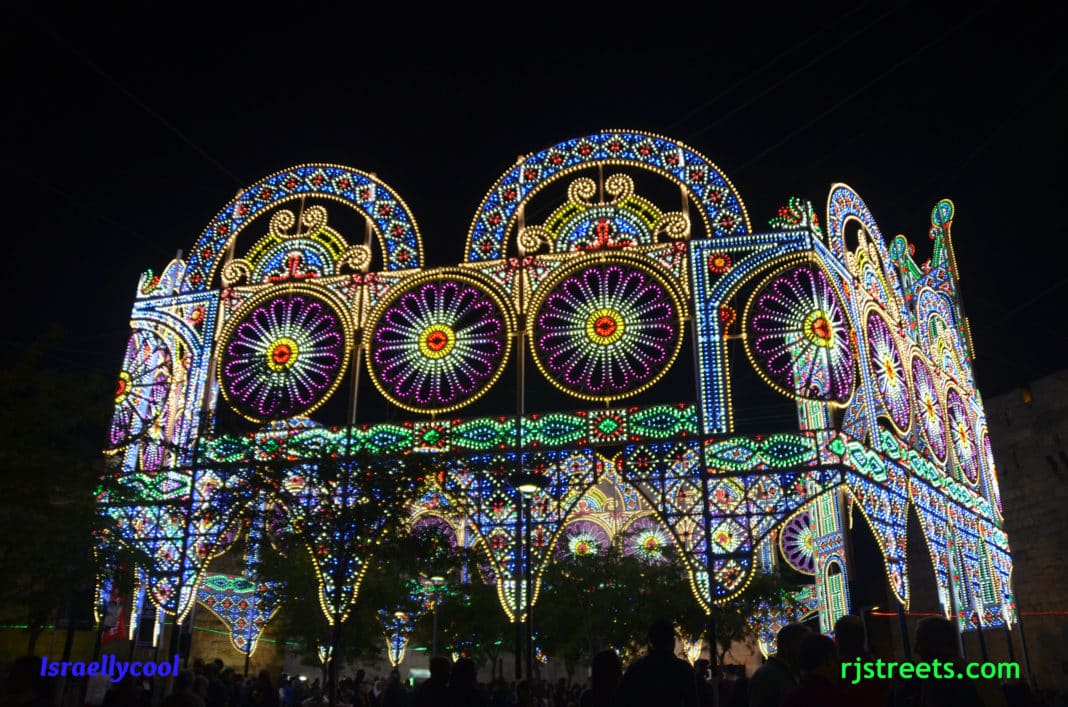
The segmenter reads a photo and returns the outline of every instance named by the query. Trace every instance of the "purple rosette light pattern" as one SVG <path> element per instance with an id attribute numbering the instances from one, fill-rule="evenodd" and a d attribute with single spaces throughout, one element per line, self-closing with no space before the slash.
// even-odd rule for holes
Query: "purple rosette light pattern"
<path id="1" fill-rule="evenodd" d="M 564 528 L 558 551 L 558 557 L 592 557 L 603 554 L 608 548 L 610 544 L 610 540 L 604 528 L 596 523 L 588 521 L 574 521 Z"/>
<path id="2" fill-rule="evenodd" d="M 897 343 L 889 326 L 880 314 L 871 311 L 867 320 L 868 355 L 873 373 L 876 391 L 891 421 L 898 430 L 905 431 L 909 428 L 911 415 L 910 393 L 903 363 Z"/>
<path id="3" fill-rule="evenodd" d="M 628 556 L 635 556 L 646 562 L 658 564 L 667 561 L 667 552 L 672 543 L 671 538 L 661 525 L 652 517 L 644 516 L 632 522 L 624 533 L 624 554 Z"/>
<path id="4" fill-rule="evenodd" d="M 928 367 L 921 358 L 915 357 L 912 361 L 913 385 L 916 398 L 918 420 L 926 443 L 938 461 L 945 461 L 948 449 L 945 428 L 945 415 L 935 384 Z"/>
<path id="5" fill-rule="evenodd" d="M 370 334 L 370 359 L 373 378 L 380 391 L 392 402 L 402 408 L 417 412 L 442 412 L 456 409 L 478 398 L 499 377 L 510 348 L 509 323 L 503 303 L 482 284 L 456 276 L 446 277 L 421 282 L 399 294 L 385 306 Z"/>
<path id="6" fill-rule="evenodd" d="M 979 469 L 978 449 L 973 431 L 971 427 L 971 419 L 964 401 L 956 390 L 951 389 L 947 395 L 946 406 L 952 444 L 956 466 L 962 478 L 974 485 L 978 483 Z"/>
<path id="7" fill-rule="evenodd" d="M 535 316 L 533 331 L 533 351 L 536 363 L 547 378 L 562 390 L 577 397 L 592 400 L 611 400 L 639 392 L 656 382 L 673 362 L 681 343 L 680 320 L 681 306 L 661 277 L 648 269 L 623 263 L 606 262 L 581 267 L 556 282 L 543 298 Z"/>
<path id="8" fill-rule="evenodd" d="M 854 361 L 850 332 L 845 314 L 834 290 L 823 271 L 812 265 L 802 265 L 791 268 L 768 279 L 752 298 L 746 312 L 747 330 L 746 346 L 752 362 L 771 385 L 786 394 L 808 399 L 846 403 L 852 395 L 854 383 Z"/>
<path id="9" fill-rule="evenodd" d="M 254 421 L 279 420 L 310 412 L 323 403 L 339 384 L 348 359 L 347 340 L 340 313 L 330 304 L 315 295 L 302 292 L 277 296 L 254 306 L 231 325 L 219 366 L 223 394 L 236 411 Z"/>
<path id="10" fill-rule="evenodd" d="M 804 574 L 815 575 L 815 536 L 809 511 L 802 511 L 792 516 L 783 526 L 780 536 L 780 546 L 782 554 L 787 563 L 795 570 Z"/>
<path id="11" fill-rule="evenodd" d="M 167 414 L 166 402 L 171 383 L 172 359 L 168 348 L 160 337 L 149 331 L 138 329 L 129 337 L 122 370 L 117 380 L 114 399 L 115 405 L 109 436 L 111 445 L 119 445 L 142 436 L 154 425 L 165 426 L 164 419 Z"/>

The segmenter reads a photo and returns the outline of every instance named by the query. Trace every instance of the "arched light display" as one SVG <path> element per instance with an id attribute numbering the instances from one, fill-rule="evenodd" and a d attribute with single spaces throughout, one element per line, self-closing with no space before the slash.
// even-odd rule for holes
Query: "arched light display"
<path id="1" fill-rule="evenodd" d="M 229 322 L 219 362 L 219 377 L 226 400 L 242 415 L 256 421 L 283 419 L 311 412 L 325 401 L 341 381 L 349 355 L 348 338 L 341 313 L 323 298 L 305 289 L 276 295 L 250 303 L 241 316 Z"/>
<path id="2" fill-rule="evenodd" d="M 677 142 L 644 133 L 605 130 L 526 156 L 493 185 L 476 214 L 461 265 L 426 268 L 415 220 L 397 195 L 372 176 L 341 166 L 308 165 L 279 172 L 246 188 L 213 219 L 193 249 L 138 283 L 130 340 L 117 387 L 109 450 L 123 492 L 98 496 L 121 541 L 152 559 L 139 569 L 146 595 L 165 613 L 184 617 L 192 600 L 218 598 L 220 574 L 260 583 L 251 563 L 237 572 L 211 564 L 257 516 L 267 532 L 300 532 L 311 555 L 327 623 L 342 621 L 352 609 L 372 553 L 398 513 L 420 532 L 432 524 L 453 529 L 442 541 L 482 553 L 473 564 L 494 586 L 509 618 L 522 614 L 517 577 L 531 570 L 533 603 L 544 566 L 562 553 L 595 557 L 612 543 L 650 562 L 672 561 L 686 570 L 696 601 L 706 610 L 734 599 L 778 554 L 814 582 L 809 593 L 825 623 L 847 610 L 844 500 L 870 524 L 885 566 L 887 588 L 907 605 L 910 585 L 904 556 L 907 510 L 915 508 L 933 558 L 959 558 L 934 562 L 941 597 L 957 590 L 961 628 L 1012 622 L 1011 558 L 1000 512 L 997 483 L 949 237 L 953 204 L 941 200 L 931 214 L 932 259 L 918 265 L 902 235 L 888 249 L 868 205 L 847 185 L 831 187 L 824 221 L 809 202 L 791 197 L 761 234 L 752 231 L 739 195 L 711 161 Z M 797 426 L 741 433 L 734 419 L 759 420 L 732 382 L 740 340 L 750 362 L 770 386 L 793 399 Z M 541 375 L 516 364 L 517 402 L 466 419 L 444 414 L 475 401 L 496 383 L 510 357 L 513 337 L 528 347 Z M 685 325 L 693 332 L 693 385 L 658 391 L 673 398 L 650 404 L 635 395 L 660 381 L 678 357 Z M 385 397 L 361 395 L 362 370 L 354 364 L 346 416 L 321 408 L 365 348 L 370 380 Z M 592 401 L 579 409 L 537 409 L 534 389 L 542 375 L 568 395 Z M 508 481 L 519 468 L 546 480 L 517 528 L 522 497 Z M 390 602 L 386 630 L 398 660 L 410 618 Z M 359 245 L 348 243 L 331 211 L 344 206 L 363 218 Z M 227 435 L 213 426 L 227 403 L 253 424 Z M 402 469 L 424 454 L 435 471 L 409 478 Z M 652 179 L 672 185 L 671 198 L 641 196 Z M 266 234 L 243 250 L 244 237 L 266 225 Z M 982 572 L 997 578 L 973 591 Z M 850 246 L 855 228 L 864 247 Z"/>
<path id="3" fill-rule="evenodd" d="M 471 278 L 455 274 L 449 276 L 420 279 L 385 302 L 369 334 L 368 345 L 373 379 L 381 392 L 395 405 L 416 412 L 442 412 L 459 408 L 480 396 L 499 377 L 510 348 L 510 333 L 514 328 L 511 315 L 500 298 L 486 286 Z"/>
<path id="4" fill-rule="evenodd" d="M 868 314 L 867 323 L 868 358 L 873 372 L 875 388 L 889 418 L 898 430 L 904 432 L 909 430 L 911 415 L 910 393 L 903 362 L 896 340 L 889 326 L 882 315 L 873 310 Z"/>
<path id="5" fill-rule="evenodd" d="M 962 479 L 973 485 L 978 484 L 979 470 L 978 449 L 971 423 L 971 419 L 963 399 L 955 389 L 951 388 L 948 392 L 946 398 L 946 408 L 955 465 Z"/>
<path id="6" fill-rule="evenodd" d="M 647 388 L 662 376 L 677 355 L 681 342 L 681 305 L 663 277 L 650 268 L 622 261 L 609 260 L 586 264 L 568 272 L 554 283 L 542 297 L 535 311 L 533 329 L 533 352 L 537 365 L 557 387 L 577 397 L 594 400 L 612 400 L 636 393 Z"/>
<path id="7" fill-rule="evenodd" d="M 847 319 L 837 296 L 823 271 L 815 265 L 803 264 L 770 276 L 753 295 L 746 310 L 747 329 L 746 348 L 756 367 L 767 375 L 770 383 L 785 394 L 802 398 L 846 403 L 852 395 L 854 376 L 854 356 Z"/>
<path id="8" fill-rule="evenodd" d="M 919 356 L 912 358 L 912 377 L 915 400 L 917 407 L 917 418 L 926 444 L 938 461 L 945 461 L 948 450 L 947 446 L 944 409 L 928 366 Z"/>

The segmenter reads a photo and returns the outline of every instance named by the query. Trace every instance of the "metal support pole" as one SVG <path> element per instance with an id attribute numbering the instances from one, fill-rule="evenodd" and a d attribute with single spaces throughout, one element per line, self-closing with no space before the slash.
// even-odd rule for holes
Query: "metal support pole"
<path id="1" fill-rule="evenodd" d="M 515 654 L 515 678 L 517 682 L 522 676 L 522 646 L 523 642 L 522 607 L 522 599 L 521 595 L 522 579 L 523 540 L 522 531 L 522 499 L 517 489 L 516 494 L 517 534 L 515 554 L 516 558 L 513 576 L 515 585 L 515 619 L 516 629 L 514 650 Z"/>
<path id="2" fill-rule="evenodd" d="M 720 668 L 718 663 L 716 607 L 712 604 L 713 584 L 713 562 L 710 543 L 708 541 L 712 535 L 712 523 L 711 510 L 709 502 L 709 477 L 707 473 L 701 473 L 702 484 L 701 488 L 704 534 L 705 558 L 709 605 L 708 622 L 709 663 L 712 685 L 713 707 L 719 707 L 719 698 Z"/>
<path id="3" fill-rule="evenodd" d="M 525 544 L 524 553 L 525 559 L 524 566 L 525 584 L 524 601 L 526 636 L 525 646 L 526 656 L 526 677 L 528 681 L 533 679 L 533 658 L 532 607 L 532 565 L 530 558 L 532 545 L 531 540 L 532 532 L 532 499 L 528 497 L 525 500 Z"/>
<path id="4" fill-rule="evenodd" d="M 907 619 L 904 604 L 897 600 L 897 611 L 902 644 L 905 662 L 911 661 L 911 650 L 909 640 Z"/>
<path id="5" fill-rule="evenodd" d="M 1032 690 L 1038 689 L 1032 673 L 1024 628 L 1024 624 L 1022 618 L 1022 611 L 1017 609 L 1017 624 L 1019 628 L 1019 635 L 1024 663 L 1024 670 L 1027 677 L 1028 683 Z"/>
<path id="6" fill-rule="evenodd" d="M 988 662 L 988 654 L 983 629 L 981 623 L 976 625 L 976 630 L 980 648 L 980 654 L 983 662 Z"/>
<path id="7" fill-rule="evenodd" d="M 438 653 L 438 603 L 436 598 L 434 602 L 433 613 L 432 645 L 431 652 L 431 658 L 436 657 Z"/>

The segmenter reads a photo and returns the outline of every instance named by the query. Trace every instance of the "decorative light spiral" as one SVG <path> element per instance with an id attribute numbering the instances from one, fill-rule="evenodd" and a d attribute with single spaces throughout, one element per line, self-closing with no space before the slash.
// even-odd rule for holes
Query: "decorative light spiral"
<path id="1" fill-rule="evenodd" d="M 117 381 L 114 400 L 115 406 L 108 439 L 113 446 L 139 437 L 155 424 L 163 425 L 167 410 L 166 402 L 171 383 L 172 361 L 169 349 L 159 336 L 147 330 L 139 329 L 133 332 L 128 341 L 122 370 Z"/>
<path id="2" fill-rule="evenodd" d="M 868 314 L 867 325 L 868 357 L 874 376 L 875 387 L 879 398 L 883 404 L 892 423 L 898 431 L 905 432 L 910 428 L 911 412 L 910 393 L 905 369 L 896 340 L 888 324 L 879 313 L 873 311 Z"/>
<path id="3" fill-rule="evenodd" d="M 256 422 L 283 419 L 310 412 L 320 406 L 338 386 L 348 360 L 347 336 L 341 313 L 321 296 L 302 290 L 255 301 L 237 318 L 229 324 L 219 365 L 219 378 L 224 396 L 237 412 Z"/>
<path id="4" fill-rule="evenodd" d="M 924 439 L 938 461 L 945 461 L 948 450 L 945 429 L 945 413 L 928 366 L 920 357 L 914 357 L 911 364 L 913 385 L 917 408 L 917 416 Z"/>
<path id="5" fill-rule="evenodd" d="M 369 334 L 369 358 L 373 380 L 383 395 L 399 407 L 416 412 L 443 412 L 456 409 L 476 399 L 488 389 L 501 373 L 510 348 L 511 316 L 498 296 L 478 281 L 456 274 L 419 281 L 385 303 Z"/>
<path id="6" fill-rule="evenodd" d="M 950 389 L 946 399 L 947 415 L 956 466 L 962 477 L 973 485 L 978 484 L 979 470 L 978 448 L 971 425 L 971 419 L 964 401 L 955 389 Z"/>
<path id="7" fill-rule="evenodd" d="M 851 399 L 854 383 L 854 360 L 849 327 L 838 297 L 823 271 L 814 265 L 803 264 L 776 274 L 767 279 L 751 298 L 746 310 L 746 349 L 755 367 L 764 373 L 769 384 L 787 395 L 803 398 L 844 403 Z"/>
<path id="8" fill-rule="evenodd" d="M 547 289 L 536 310 L 533 327 L 533 352 L 536 363 L 547 378 L 560 389 L 577 397 L 592 400 L 610 400 L 640 392 L 656 382 L 673 362 L 681 343 L 681 305 L 662 276 L 650 269 L 636 264 L 608 261 L 585 265 L 568 272 Z"/>
<path id="9" fill-rule="evenodd" d="M 783 526 L 779 538 L 781 552 L 787 563 L 796 571 L 808 575 L 815 575 L 815 536 L 812 524 L 812 519 L 808 511 L 801 511 L 789 518 Z"/>

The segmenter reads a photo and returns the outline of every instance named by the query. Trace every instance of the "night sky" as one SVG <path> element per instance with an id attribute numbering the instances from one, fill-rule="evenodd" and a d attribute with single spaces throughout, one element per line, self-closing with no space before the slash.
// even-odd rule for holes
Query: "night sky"
<path id="1" fill-rule="evenodd" d="M 305 162 L 333 162 L 375 173 L 404 198 L 420 225 L 429 265 L 460 262 L 471 217 L 488 188 L 518 157 L 606 127 L 645 130 L 684 142 L 717 164 L 742 194 L 754 229 L 761 231 L 789 195 L 813 200 L 822 220 L 828 187 L 839 180 L 853 186 L 867 202 L 886 237 L 904 233 L 926 260 L 930 209 L 943 196 L 958 206 L 953 235 L 977 352 L 977 380 L 986 397 L 1006 391 L 1065 366 L 1064 178 L 1067 114 L 1063 16 L 1009 14 L 1017 5 L 978 3 L 960 10 L 874 3 L 841 5 L 838 10 L 689 15 L 681 6 L 660 17 L 614 18 L 626 31 L 568 17 L 551 32 L 511 25 L 468 29 L 448 44 L 443 23 L 433 44 L 403 32 L 404 16 L 365 27 L 355 20 L 296 9 L 254 29 L 238 17 L 154 19 L 135 16 L 22 14 L 8 28 L 8 174 L 17 190 L 7 209 L 7 274 L 17 317 L 9 335 L 18 351 L 56 323 L 66 332 L 62 344 L 47 351 L 47 365 L 115 376 L 121 363 L 137 277 L 148 267 L 158 272 L 180 249 L 188 250 L 208 222 L 239 188 L 283 168 Z"/>

